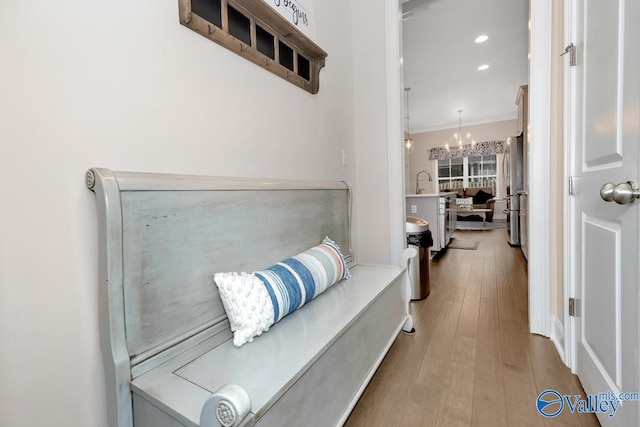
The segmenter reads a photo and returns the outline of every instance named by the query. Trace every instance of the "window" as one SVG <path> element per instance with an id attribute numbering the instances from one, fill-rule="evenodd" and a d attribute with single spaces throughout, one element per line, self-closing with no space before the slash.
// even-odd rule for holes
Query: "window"
<path id="1" fill-rule="evenodd" d="M 493 154 L 451 159 L 438 160 L 438 183 L 440 191 L 451 189 L 488 187 L 492 189 L 492 194 L 497 195 L 497 155 Z"/>
<path id="2" fill-rule="evenodd" d="M 464 187 L 464 170 L 463 157 L 454 159 L 438 160 L 438 182 L 440 190 L 462 188 Z"/>
<path id="3" fill-rule="evenodd" d="M 317 93 L 319 88 L 319 71 L 324 66 L 327 53 L 275 11 L 265 1 L 247 0 L 179 0 L 180 23 L 187 27 L 299 87 L 313 94 Z"/>

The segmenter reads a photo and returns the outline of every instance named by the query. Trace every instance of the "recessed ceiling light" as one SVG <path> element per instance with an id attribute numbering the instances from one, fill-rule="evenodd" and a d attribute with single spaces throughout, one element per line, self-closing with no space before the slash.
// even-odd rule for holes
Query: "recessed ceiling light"
<path id="1" fill-rule="evenodd" d="M 483 34 L 483 35 L 478 36 L 475 40 L 475 43 L 482 43 L 488 40 L 489 37 L 488 36 Z"/>
<path id="2" fill-rule="evenodd" d="M 483 71 L 488 69 L 490 65 L 484 64 L 478 67 L 479 72 L 480 71 Z"/>

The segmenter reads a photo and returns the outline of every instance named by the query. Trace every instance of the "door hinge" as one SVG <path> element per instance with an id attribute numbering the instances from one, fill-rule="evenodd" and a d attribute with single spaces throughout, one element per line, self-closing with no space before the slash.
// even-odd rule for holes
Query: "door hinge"
<path id="1" fill-rule="evenodd" d="M 569 189 L 569 195 L 573 196 L 574 194 L 575 196 L 575 190 L 574 186 L 575 180 L 573 176 L 570 176 L 569 179 L 569 186 L 568 191 Z"/>
<path id="2" fill-rule="evenodd" d="M 562 56 L 568 53 L 570 56 L 569 55 L 570 61 L 570 66 L 576 66 L 577 63 L 576 58 L 576 47 L 573 43 L 569 43 L 571 44 L 567 45 L 564 51 L 560 56 Z"/>
<path id="3" fill-rule="evenodd" d="M 573 298 L 569 298 L 569 304 L 568 308 L 569 312 L 569 316 L 575 317 L 575 299 Z"/>

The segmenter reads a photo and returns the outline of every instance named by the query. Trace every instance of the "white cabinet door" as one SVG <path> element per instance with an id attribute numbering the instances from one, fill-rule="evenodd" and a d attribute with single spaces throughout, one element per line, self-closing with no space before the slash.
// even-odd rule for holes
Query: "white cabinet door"
<path id="1" fill-rule="evenodd" d="M 431 251 L 435 252 L 440 251 L 444 246 L 444 225 L 442 218 L 439 214 L 439 197 L 435 195 L 433 196 L 406 196 L 406 209 L 407 215 L 417 217 L 425 220 L 429 222 L 429 227 L 432 234 L 433 242 L 434 242 Z M 412 210 L 415 206 L 415 212 Z"/>
<path id="2" fill-rule="evenodd" d="M 572 91 L 572 174 L 575 178 L 575 196 L 570 197 L 572 258 L 572 285 L 577 307 L 576 315 L 573 319 L 573 365 L 588 395 L 610 391 L 616 392 L 639 392 L 637 351 L 638 339 L 638 285 L 640 200 L 625 205 L 603 201 L 599 193 L 601 186 L 607 182 L 619 183 L 631 180 L 639 182 L 640 70 L 640 0 L 575 0 L 573 4 L 573 33 L 577 51 L 577 66 L 571 67 Z M 608 426 L 638 426 L 638 401 L 623 402 L 614 417 L 598 413 L 601 424 Z"/>

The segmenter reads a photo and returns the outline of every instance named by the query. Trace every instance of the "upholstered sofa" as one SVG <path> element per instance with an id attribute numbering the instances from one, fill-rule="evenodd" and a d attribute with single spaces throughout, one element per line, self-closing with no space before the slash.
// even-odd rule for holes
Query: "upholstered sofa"
<path id="1" fill-rule="evenodd" d="M 461 188 L 449 190 L 443 190 L 446 192 L 455 192 L 458 198 L 473 198 L 473 203 L 472 205 L 474 209 L 490 209 L 490 211 L 486 213 L 486 221 L 491 222 L 493 218 L 495 202 L 495 197 L 492 193 L 492 189 L 489 187 L 483 187 L 479 188 Z M 480 218 L 479 216 L 467 216 L 463 217 L 459 216 L 457 220 L 476 220 Z"/>

